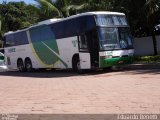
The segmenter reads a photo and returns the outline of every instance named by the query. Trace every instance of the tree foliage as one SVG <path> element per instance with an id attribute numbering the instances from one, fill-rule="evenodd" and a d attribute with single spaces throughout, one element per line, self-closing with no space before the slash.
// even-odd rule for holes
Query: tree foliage
<path id="1" fill-rule="evenodd" d="M 48 19 L 58 17 L 67 17 L 76 14 L 89 11 L 111 11 L 122 12 L 126 14 L 129 23 L 131 27 L 132 35 L 138 37 L 152 35 L 154 34 L 154 29 L 157 24 L 160 24 L 160 0 L 34 0 L 37 1 L 37 5 L 31 5 L 26 4 L 23 2 L 11 2 L 7 3 L 3 2 L 0 6 L 0 19 L 2 22 L 2 30 L 1 32 L 2 34 L 7 31 L 12 31 L 26 27 L 27 27 L 37 22 Z"/>
<path id="2" fill-rule="evenodd" d="M 33 6 L 29 5 L 27 5 L 23 2 L 8 2 L 10 3 L 6 3 L 0 4 L 0 14 L 2 18 L 2 31 L 6 32 L 7 31 L 14 31 L 18 29 L 22 29 L 22 28 L 30 26 L 31 24 L 37 21 L 38 17 L 37 12 L 36 14 L 36 10 L 37 8 Z"/>
<path id="3" fill-rule="evenodd" d="M 40 20 L 49 19 L 55 17 L 63 17 L 62 13 L 61 12 L 55 5 L 52 1 L 53 0 L 35 0 L 38 4 L 39 13 L 40 15 Z"/>

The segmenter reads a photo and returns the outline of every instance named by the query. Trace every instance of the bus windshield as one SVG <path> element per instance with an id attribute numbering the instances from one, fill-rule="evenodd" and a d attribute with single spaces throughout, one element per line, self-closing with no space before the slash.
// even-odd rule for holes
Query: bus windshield
<path id="1" fill-rule="evenodd" d="M 129 28 L 127 27 L 114 27 L 106 28 L 108 27 L 103 28 L 105 27 L 100 27 L 98 30 L 99 37 L 100 49 L 101 50 L 110 50 L 125 49 L 129 49 L 133 48 L 132 39 L 131 34 L 130 36 Z"/>

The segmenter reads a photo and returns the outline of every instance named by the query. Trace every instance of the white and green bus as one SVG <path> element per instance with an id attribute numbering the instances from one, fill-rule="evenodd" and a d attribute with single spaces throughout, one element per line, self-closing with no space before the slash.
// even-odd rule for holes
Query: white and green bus
<path id="1" fill-rule="evenodd" d="M 130 30 L 129 26 L 126 19 L 125 14 L 121 13 L 113 12 L 86 12 L 88 13 L 83 13 L 66 18 L 62 19 L 51 19 L 44 21 L 25 29 L 13 32 L 9 32 L 4 35 L 4 48 L 6 59 L 6 63 L 8 68 L 13 69 L 17 69 L 20 71 L 31 71 L 32 69 L 47 68 L 54 68 L 67 69 L 72 68 L 79 72 L 86 69 L 105 68 L 120 65 L 132 63 L 132 60 L 134 52 Z"/>

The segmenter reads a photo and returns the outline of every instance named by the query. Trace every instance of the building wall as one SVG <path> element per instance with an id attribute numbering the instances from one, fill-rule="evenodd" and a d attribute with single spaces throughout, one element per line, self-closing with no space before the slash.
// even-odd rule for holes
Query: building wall
<path id="1" fill-rule="evenodd" d="M 135 51 L 135 55 L 137 56 L 141 56 L 152 55 L 154 54 L 154 50 L 153 45 L 152 37 L 144 37 L 140 38 L 134 38 L 133 42 Z"/>
<path id="2" fill-rule="evenodd" d="M 156 36 L 157 44 L 157 49 L 159 56 L 160 54 L 160 35 L 158 36 Z"/>

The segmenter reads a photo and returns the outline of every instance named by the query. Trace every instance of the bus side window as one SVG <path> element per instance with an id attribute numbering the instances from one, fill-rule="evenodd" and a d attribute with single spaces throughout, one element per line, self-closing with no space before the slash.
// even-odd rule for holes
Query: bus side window
<path id="1" fill-rule="evenodd" d="M 6 42 L 5 36 L 3 36 L 2 39 L 2 45 L 0 47 L 3 48 L 4 48 L 5 40 Z"/>
<path id="2" fill-rule="evenodd" d="M 5 47 L 11 47 L 15 45 L 14 35 L 12 34 L 8 35 L 6 37 L 5 43 Z"/>
<path id="3" fill-rule="evenodd" d="M 79 38 L 79 45 L 80 51 L 88 51 L 88 47 L 87 38 L 85 34 L 82 34 Z"/>

